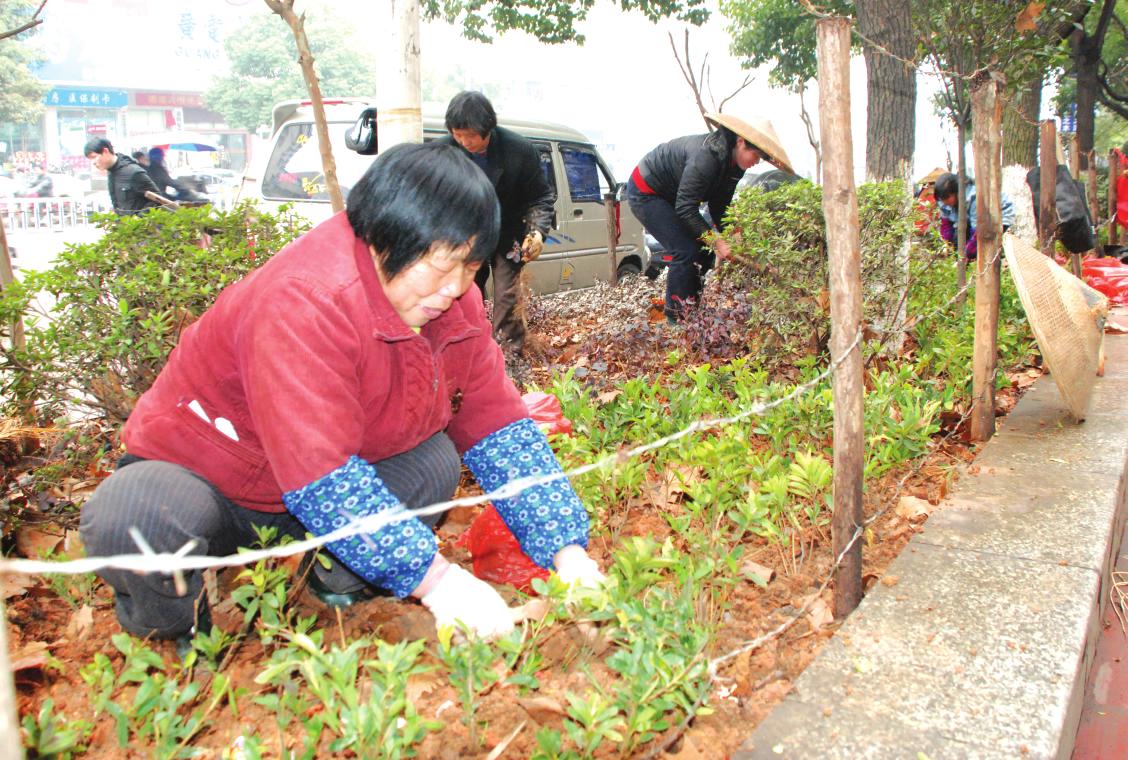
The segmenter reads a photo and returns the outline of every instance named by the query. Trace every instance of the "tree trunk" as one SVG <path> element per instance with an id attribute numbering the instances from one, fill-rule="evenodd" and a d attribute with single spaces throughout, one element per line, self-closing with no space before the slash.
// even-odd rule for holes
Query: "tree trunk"
<path id="1" fill-rule="evenodd" d="M 911 172 L 915 135 L 916 67 L 910 64 L 915 52 L 915 44 L 911 24 L 911 6 L 909 0 L 857 0 L 858 29 L 863 38 L 863 50 L 867 68 L 867 96 L 866 175 L 873 181 L 908 178 Z"/>
<path id="2" fill-rule="evenodd" d="M 421 143 L 423 138 L 421 107 L 420 31 L 419 14 L 419 0 L 392 0 L 378 5 L 390 10 L 384 37 L 377 47 L 377 136 L 379 151 L 400 143 Z"/>
<path id="3" fill-rule="evenodd" d="M 1056 206 L 1056 182 L 1058 161 L 1057 156 L 1057 134 L 1054 119 L 1041 121 L 1040 130 L 1040 181 L 1039 216 L 1039 239 L 1042 253 L 1053 259 L 1056 248 L 1057 211 Z"/>
<path id="4" fill-rule="evenodd" d="M 304 14 L 299 16 L 294 10 L 294 0 L 264 0 L 267 6 L 289 25 L 294 35 L 299 57 L 299 62 L 310 94 L 327 192 L 334 212 L 338 212 L 344 209 L 344 202 L 337 178 L 335 161 L 332 152 L 323 102 L 318 79 L 314 67 L 314 60 L 304 28 Z"/>
<path id="5" fill-rule="evenodd" d="M 957 195 L 957 229 L 956 233 L 957 245 L 957 285 L 961 292 L 967 287 L 967 265 L 966 248 L 968 240 L 967 230 L 968 212 L 966 201 L 967 156 L 966 158 L 967 122 L 961 107 L 957 127 L 958 150 L 957 171 L 958 184 Z M 961 293 L 959 300 L 962 305 L 966 294 Z"/>
<path id="6" fill-rule="evenodd" d="M 14 281 L 14 268 L 12 264 L 5 231 L 0 220 L 0 292 Z M 22 349 L 26 346 L 22 318 L 18 318 L 10 325 L 11 333 L 10 342 L 12 347 L 16 349 Z"/>
<path id="7" fill-rule="evenodd" d="M 1099 88 L 1098 69 L 1100 62 L 1100 50 L 1096 38 L 1085 34 L 1084 29 L 1076 29 L 1070 37 L 1076 75 L 1076 109 L 1077 117 L 1076 130 L 1080 145 L 1081 156 L 1085 156 L 1093 147 L 1095 131 L 1095 110 Z M 1083 158 L 1081 168 L 1087 168 L 1087 158 Z"/>
<path id="8" fill-rule="evenodd" d="M 1037 164 L 1038 145 L 1039 141 L 1038 124 L 1042 98 L 1042 84 L 1040 82 L 1015 94 L 1006 102 L 1003 117 L 1003 165 L 1018 164 L 1029 170 Z"/>
<path id="9" fill-rule="evenodd" d="M 823 207 L 826 222 L 832 334 L 831 356 L 836 365 L 833 374 L 834 430 L 833 439 L 833 492 L 832 543 L 839 563 L 835 572 L 834 617 L 843 618 L 856 608 L 863 594 L 861 578 L 862 554 L 864 445 L 862 348 L 858 337 L 862 326 L 861 262 L 857 197 L 854 182 L 853 145 L 850 127 L 850 85 L 849 81 L 850 23 L 843 18 L 828 18 L 817 21 L 817 39 L 820 134 L 825 153 Z"/>

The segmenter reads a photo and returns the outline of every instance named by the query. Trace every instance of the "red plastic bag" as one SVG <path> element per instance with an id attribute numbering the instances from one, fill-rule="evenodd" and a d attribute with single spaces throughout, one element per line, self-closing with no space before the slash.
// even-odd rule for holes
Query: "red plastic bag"
<path id="1" fill-rule="evenodd" d="M 1085 283 L 1107 296 L 1112 304 L 1121 305 L 1128 305 L 1128 266 L 1111 257 L 1104 258 L 1085 258 L 1082 263 L 1082 272 Z"/>
<path id="2" fill-rule="evenodd" d="M 554 395 L 537 392 L 529 392 L 522 397 L 530 417 L 546 435 L 558 433 L 567 434 L 572 433 L 572 421 L 563 416 L 562 408 L 558 399 Z"/>
<path id="3" fill-rule="evenodd" d="M 468 549 L 472 557 L 474 575 L 484 580 L 512 585 L 527 593 L 532 591 L 531 584 L 535 578 L 548 578 L 549 572 L 534 563 L 521 549 L 519 544 L 492 504 L 486 507 L 473 522 L 468 530 L 458 539 L 457 544 Z M 558 433 L 571 434 L 573 424 L 563 414 L 559 400 L 551 394 L 529 392 L 522 397 L 531 418 L 546 435 Z"/>
<path id="4" fill-rule="evenodd" d="M 509 584 L 527 593 L 532 592 L 531 583 L 535 578 L 548 578 L 549 572 L 534 563 L 521 549 L 517 541 L 491 503 L 474 521 L 470 527 L 457 541 L 457 545 L 466 547 L 472 556 L 473 572 L 479 578 L 496 583 Z"/>

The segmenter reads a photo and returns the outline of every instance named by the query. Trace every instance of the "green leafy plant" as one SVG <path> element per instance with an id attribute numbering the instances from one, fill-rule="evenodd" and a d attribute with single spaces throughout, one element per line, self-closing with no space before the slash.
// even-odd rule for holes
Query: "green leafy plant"
<path id="1" fill-rule="evenodd" d="M 493 686 L 500 676 L 493 667 L 498 658 L 498 652 L 487 642 L 466 632 L 465 640 L 460 644 L 454 644 L 455 630 L 449 626 L 442 626 L 438 632 L 438 657 L 447 669 L 449 678 L 457 690 L 463 711 L 463 722 L 469 732 L 471 746 L 479 746 L 480 740 L 476 715 L 480 695 Z"/>
<path id="2" fill-rule="evenodd" d="M 67 246 L 48 271 L 30 271 L 0 294 L 0 324 L 24 317 L 27 347 L 3 349 L 0 396 L 10 404 L 7 413 L 17 417 L 30 407 L 39 409 L 39 419 L 51 419 L 72 408 L 85 409 L 118 424 L 125 419 L 138 396 L 150 386 L 182 332 L 210 306 L 221 289 L 249 273 L 307 227 L 289 217 L 268 215 L 244 203 L 229 212 L 206 208 L 185 208 L 175 212 L 159 209 L 143 216 L 101 216 L 96 221 L 106 232 L 96 243 Z"/>
<path id="3" fill-rule="evenodd" d="M 54 712 L 54 700 L 48 697 L 41 705 L 39 710 L 34 716 L 30 714 L 25 716 L 21 724 L 23 729 L 23 743 L 32 758 L 56 758 L 60 760 L 70 760 L 74 755 L 83 753 L 86 749 L 83 743 L 93 727 L 88 721 L 78 720 L 71 720 Z"/>

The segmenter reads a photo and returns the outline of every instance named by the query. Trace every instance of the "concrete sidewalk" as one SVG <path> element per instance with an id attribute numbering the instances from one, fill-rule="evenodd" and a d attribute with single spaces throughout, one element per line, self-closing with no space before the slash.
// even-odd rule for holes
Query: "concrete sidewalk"
<path id="1" fill-rule="evenodd" d="M 1128 336 L 1108 336 L 1106 374 L 1098 380 L 1088 418 L 1082 425 L 1071 422 L 1051 377 L 1043 377 L 1030 389 L 925 526 L 886 571 L 898 581 L 892 585 L 877 584 L 796 683 L 791 694 L 764 720 L 733 758 L 1070 758 L 1084 701 L 1086 679 L 1100 632 L 1099 617 L 1108 601 L 1110 567 L 1117 555 L 1125 510 L 1124 474 L 1128 452 Z"/>

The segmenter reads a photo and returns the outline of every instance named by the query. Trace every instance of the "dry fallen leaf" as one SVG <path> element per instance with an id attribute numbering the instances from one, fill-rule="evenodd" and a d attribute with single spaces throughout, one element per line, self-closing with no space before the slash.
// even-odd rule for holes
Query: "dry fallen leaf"
<path id="1" fill-rule="evenodd" d="M 46 642 L 35 641 L 29 643 L 13 654 L 11 659 L 10 668 L 13 673 L 22 670 L 42 667 L 46 664 L 50 646 Z"/>
<path id="2" fill-rule="evenodd" d="M 32 576 L 19 573 L 13 573 L 11 574 L 5 574 L 0 582 L 0 592 L 5 600 L 17 596 L 21 596 L 27 593 L 28 590 L 38 585 L 38 580 Z"/>
<path id="3" fill-rule="evenodd" d="M 906 519 L 913 519 L 929 515 L 932 509 L 932 505 L 926 500 L 913 496 L 906 495 L 901 497 L 895 509 L 896 514 Z"/>
<path id="4" fill-rule="evenodd" d="M 33 559 L 37 559 L 53 553 L 63 540 L 63 536 L 56 533 L 51 533 L 26 524 L 16 530 L 16 543 L 17 549 L 22 556 Z"/>
<path id="5" fill-rule="evenodd" d="M 447 679 L 436 671 L 413 675 L 406 681 L 405 695 L 408 701 L 414 704 L 440 686 L 446 683 Z"/>
<path id="6" fill-rule="evenodd" d="M 1045 7 L 1045 2 L 1030 2 L 1026 7 L 1016 15 L 1015 26 L 1016 30 L 1020 32 L 1032 32 L 1037 30 L 1036 20 Z"/>
<path id="7" fill-rule="evenodd" d="M 518 698 L 518 703 L 529 715 L 535 721 L 542 724 L 555 717 L 562 717 L 566 715 L 566 711 L 558 701 L 552 698 L 543 696 L 532 698 Z"/>
<path id="8" fill-rule="evenodd" d="M 93 608 L 89 605 L 84 605 L 73 614 L 66 628 L 65 634 L 68 639 L 73 642 L 79 641 L 86 636 L 89 631 L 93 629 Z"/>
<path id="9" fill-rule="evenodd" d="M 608 404 L 620 395 L 622 391 L 617 389 L 611 390 L 598 394 L 597 398 L 598 402 L 602 405 Z"/>
<path id="10" fill-rule="evenodd" d="M 538 597 L 529 599 L 526 603 L 511 609 L 514 623 L 519 624 L 526 620 L 537 622 L 541 621 L 549 611 L 550 606 L 547 600 Z"/>
<path id="11" fill-rule="evenodd" d="M 887 587 L 891 587 L 897 585 L 899 582 L 899 577 L 895 575 L 886 575 L 881 578 L 881 584 Z"/>
<path id="12" fill-rule="evenodd" d="M 812 631 L 817 631 L 826 626 L 834 622 L 834 616 L 832 611 L 828 604 L 820 597 L 814 600 L 806 614 L 809 623 L 811 627 Z"/>
<path id="13" fill-rule="evenodd" d="M 743 563 L 740 569 L 740 573 L 747 579 L 759 586 L 764 587 L 775 578 L 775 573 L 774 569 L 749 560 Z"/>

